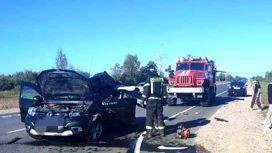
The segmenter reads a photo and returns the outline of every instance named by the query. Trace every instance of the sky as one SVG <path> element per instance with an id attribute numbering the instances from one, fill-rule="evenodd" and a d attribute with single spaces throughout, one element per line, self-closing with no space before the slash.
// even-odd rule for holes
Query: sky
<path id="1" fill-rule="evenodd" d="M 168 1 L 163 0 L 91 0 L 0 0 L 0 74 L 9 75 L 25 70 L 40 71 L 54 67 L 57 51 L 60 47 L 66 55 L 69 63 L 75 67 L 88 72 L 92 75 L 106 70 L 109 74 L 116 63 L 122 64 L 127 54 L 136 55 L 144 67 L 150 59 L 155 61 L 158 54 L 163 57 L 162 63 L 164 68 L 175 65 L 175 59 L 189 54 L 198 57 L 206 56 L 209 60 L 214 60 L 218 70 L 223 70 L 234 76 L 250 77 L 258 75 L 264 76 L 265 72 L 272 69 L 271 59 L 272 55 L 272 0 L 266 0 L 172 0 Z"/>

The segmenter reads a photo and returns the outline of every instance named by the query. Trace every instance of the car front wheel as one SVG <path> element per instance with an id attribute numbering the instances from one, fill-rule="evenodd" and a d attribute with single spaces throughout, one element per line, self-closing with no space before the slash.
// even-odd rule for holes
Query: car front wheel
<path id="1" fill-rule="evenodd" d="M 90 123 L 89 123 L 85 138 L 88 141 L 93 141 L 100 140 L 103 136 L 104 132 L 104 128 L 102 124 L 99 120 L 95 121 L 90 121 Z"/>

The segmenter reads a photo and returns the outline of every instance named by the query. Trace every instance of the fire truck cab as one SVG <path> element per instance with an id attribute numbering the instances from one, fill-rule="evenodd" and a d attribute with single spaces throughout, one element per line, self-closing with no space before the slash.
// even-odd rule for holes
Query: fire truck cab
<path id="1" fill-rule="evenodd" d="M 209 61 L 206 57 L 194 58 L 187 58 L 179 57 L 176 61 L 176 69 L 171 71 L 171 66 L 167 67 L 169 68 L 165 70 L 170 73 L 168 80 L 169 84 L 168 93 L 168 97 L 167 102 L 169 106 L 176 106 L 178 97 L 181 101 L 186 102 L 195 101 L 199 101 L 201 106 L 206 107 L 210 105 L 215 99 L 216 93 L 216 73 L 217 71 L 213 60 Z"/>

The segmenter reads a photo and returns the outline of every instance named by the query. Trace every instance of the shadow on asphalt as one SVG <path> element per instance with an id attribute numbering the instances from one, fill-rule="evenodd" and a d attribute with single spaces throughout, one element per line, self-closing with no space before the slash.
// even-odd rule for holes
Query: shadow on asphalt
<path id="1" fill-rule="evenodd" d="M 218 106 L 227 104 L 231 102 L 235 102 L 237 100 L 244 100 L 244 98 L 238 97 L 216 97 L 216 99 L 214 103 L 213 102 L 211 106 Z"/>
<path id="2" fill-rule="evenodd" d="M 244 100 L 244 98 L 242 97 L 216 97 L 215 102 L 211 104 L 211 108 L 213 106 L 218 106 L 228 104 L 230 102 L 234 102 L 236 100 Z M 175 106 L 167 106 L 169 107 L 184 106 L 200 106 L 200 102 L 199 101 L 183 102 L 178 101 L 177 105 Z M 248 97 L 250 96 L 252 95 L 248 95 Z"/>

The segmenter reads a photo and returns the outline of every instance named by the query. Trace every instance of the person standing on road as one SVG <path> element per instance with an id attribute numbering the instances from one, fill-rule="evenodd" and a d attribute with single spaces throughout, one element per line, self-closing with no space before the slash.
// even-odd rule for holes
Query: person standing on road
<path id="1" fill-rule="evenodd" d="M 146 78 L 143 90 L 142 99 L 144 101 L 146 101 L 146 137 L 148 138 L 152 137 L 152 132 L 153 128 L 156 128 L 161 136 L 165 135 L 164 129 L 165 127 L 163 119 L 163 103 L 165 99 L 166 101 L 167 95 L 166 86 L 164 83 L 164 78 L 160 77 L 157 72 L 156 68 L 153 64 L 148 67 L 148 72 L 150 73 L 150 77 Z M 156 122 L 155 124 L 154 126 L 154 122 Z"/>
<path id="2" fill-rule="evenodd" d="M 259 109 L 258 110 L 258 111 L 262 111 L 261 103 L 260 102 L 261 88 L 259 80 L 256 80 L 256 83 L 254 88 L 254 92 L 251 103 L 250 107 L 251 109 L 252 110 L 255 103 L 256 102 Z"/>

